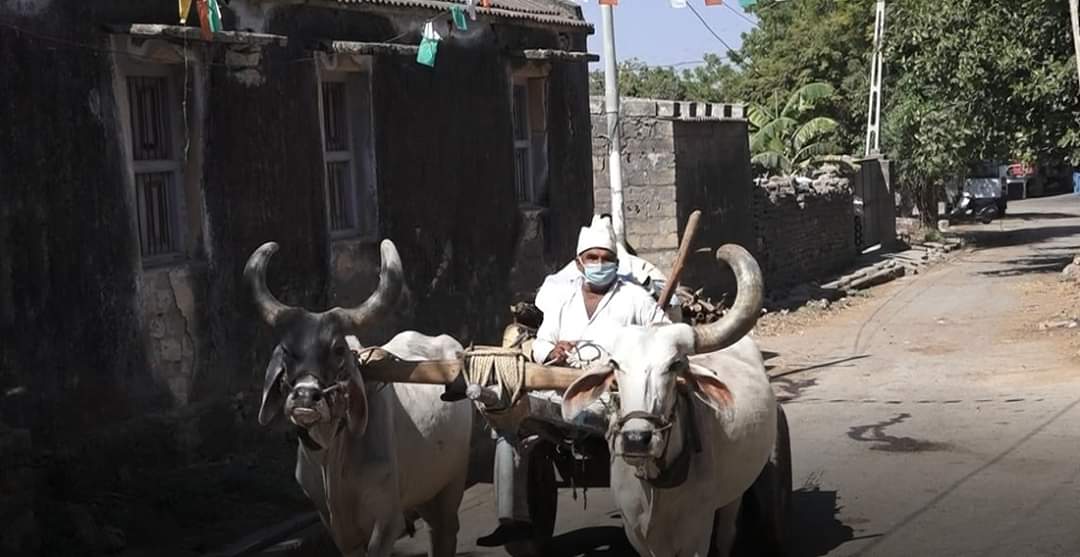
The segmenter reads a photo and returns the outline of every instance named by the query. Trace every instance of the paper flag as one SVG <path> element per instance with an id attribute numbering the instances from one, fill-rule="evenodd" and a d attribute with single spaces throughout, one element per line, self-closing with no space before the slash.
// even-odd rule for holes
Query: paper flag
<path id="1" fill-rule="evenodd" d="M 461 31 L 467 31 L 467 24 L 464 11 L 461 6 L 456 5 L 451 7 L 451 11 L 455 27 Z"/>
<path id="2" fill-rule="evenodd" d="M 757 0 L 740 0 L 740 6 L 744 9 L 755 7 L 757 3 Z"/>
<path id="3" fill-rule="evenodd" d="M 491 6 L 490 0 L 481 0 L 481 3 L 484 8 L 490 8 Z"/>
<path id="4" fill-rule="evenodd" d="M 670 4 L 672 8 L 685 8 L 687 5 L 687 0 L 670 0 Z"/>
<path id="5" fill-rule="evenodd" d="M 705 0 L 705 4 L 706 6 L 715 5 L 723 5 L 723 0 Z"/>
<path id="6" fill-rule="evenodd" d="M 179 20 L 181 24 L 186 24 L 187 16 L 190 12 L 191 6 L 191 0 L 179 0 Z"/>
<path id="7" fill-rule="evenodd" d="M 219 32 L 223 30 L 220 6 L 217 0 L 209 0 L 209 4 L 210 8 L 209 12 L 210 20 L 210 27 L 212 32 Z"/>
<path id="8" fill-rule="evenodd" d="M 466 8 L 469 14 L 471 20 L 475 21 L 477 20 L 476 11 L 476 0 L 466 0 Z"/>
<path id="9" fill-rule="evenodd" d="M 618 6 L 618 0 L 599 0 L 599 4 L 602 5 Z"/>
<path id="10" fill-rule="evenodd" d="M 203 39 L 208 41 L 212 39 L 212 32 L 211 32 L 209 0 L 196 0 L 196 5 L 200 21 L 201 34 Z"/>
<path id="11" fill-rule="evenodd" d="M 417 62 L 430 67 L 434 67 L 438 46 L 441 36 L 435 31 L 433 23 L 430 21 L 425 24 L 422 34 L 422 38 L 417 55 Z"/>

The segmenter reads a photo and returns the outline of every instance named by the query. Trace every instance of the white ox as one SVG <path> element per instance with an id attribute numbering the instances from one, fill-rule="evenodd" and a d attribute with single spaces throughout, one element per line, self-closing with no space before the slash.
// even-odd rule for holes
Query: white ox
<path id="1" fill-rule="evenodd" d="M 786 423 L 778 425 L 778 409 L 757 345 L 746 335 L 754 325 L 762 307 L 762 281 L 759 267 L 748 252 L 736 246 L 723 246 L 716 256 L 733 267 L 738 283 L 738 297 L 729 313 L 715 324 L 693 327 L 683 324 L 621 329 L 611 348 L 611 364 L 596 369 L 573 383 L 564 394 L 563 415 L 569 421 L 613 386 L 617 386 L 617 409 L 608 434 L 612 454 L 611 485 L 630 542 L 641 555 L 653 557 L 726 556 L 731 552 L 741 500 L 759 477 L 768 482 L 784 482 L 779 476 L 790 472 L 789 463 L 779 463 L 785 470 L 763 474 L 777 443 L 778 428 L 786 445 Z M 776 520 L 784 510 L 766 507 L 786 506 L 786 497 L 775 492 L 785 486 L 765 486 L 767 501 L 754 499 L 759 515 L 773 514 L 764 521 Z M 778 452 L 786 457 L 786 446 Z"/>
<path id="2" fill-rule="evenodd" d="M 296 478 L 317 509 L 339 550 L 346 556 L 389 557 L 394 543 L 405 529 L 404 512 L 415 509 L 431 528 L 431 554 L 436 557 L 453 556 L 459 527 L 457 514 L 466 482 L 472 414 L 469 401 L 446 404 L 440 398 L 443 386 L 398 383 L 388 386 L 363 381 L 346 337 L 371 327 L 398 300 L 402 282 L 401 263 L 393 243 L 385 240 L 381 246 L 382 264 L 378 289 L 360 307 L 315 313 L 282 304 L 270 293 L 265 280 L 266 267 L 278 244 L 270 242 L 255 250 L 244 271 L 261 316 L 280 336 L 267 369 L 259 420 L 264 426 L 282 411 L 299 429 Z M 459 358 L 464 348 L 449 336 L 430 337 L 414 332 L 402 332 L 381 348 L 407 360 L 442 360 Z"/>

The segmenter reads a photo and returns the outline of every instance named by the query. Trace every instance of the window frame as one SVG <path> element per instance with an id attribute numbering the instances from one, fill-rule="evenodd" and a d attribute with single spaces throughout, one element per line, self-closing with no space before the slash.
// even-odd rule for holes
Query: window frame
<path id="1" fill-rule="evenodd" d="M 367 56 L 319 53 L 317 63 L 318 112 L 324 176 L 323 195 L 327 230 L 331 241 L 346 240 L 375 240 L 379 232 L 379 204 L 375 143 L 371 59 Z M 348 149 L 329 151 L 326 138 L 327 127 L 325 107 L 325 83 L 343 83 L 345 109 L 344 128 Z M 335 229 L 331 212 L 331 178 L 329 164 L 349 162 L 350 196 L 349 214 L 352 220 L 348 228 Z"/>
<path id="2" fill-rule="evenodd" d="M 190 127 L 185 119 L 178 88 L 188 86 L 178 74 L 177 65 L 183 66 L 183 53 L 176 57 L 161 57 L 160 61 L 145 61 L 149 57 L 141 52 L 116 51 L 116 66 L 115 87 L 126 178 L 131 202 L 133 226 L 140 260 L 143 270 L 188 260 L 195 240 L 191 236 L 187 202 L 187 181 L 189 157 L 185 155 L 184 129 L 191 135 Z M 170 159 L 136 160 L 134 143 L 136 139 L 132 114 L 131 78 L 159 78 L 165 80 L 164 114 L 168 119 Z M 142 194 L 138 176 L 156 173 L 170 173 L 171 179 L 167 194 L 170 205 L 167 217 L 172 235 L 170 251 L 148 255 L 143 244 L 144 224 L 150 224 L 144 217 Z"/>
<path id="3" fill-rule="evenodd" d="M 547 156 L 547 150 L 549 137 L 548 122 L 548 92 L 550 68 L 548 64 L 530 62 L 510 69 L 510 102 L 511 134 L 514 170 L 514 190 L 517 203 L 523 206 L 542 207 L 549 181 L 547 161 L 540 167 L 537 159 L 539 155 Z M 518 87 L 524 87 L 525 110 L 523 115 L 525 124 L 524 138 L 518 139 L 517 98 L 516 92 Z M 526 152 L 525 187 L 518 183 L 518 151 Z M 538 154 L 536 142 L 538 134 L 542 135 L 543 149 Z M 542 168 L 544 174 L 542 183 L 538 183 L 538 174 Z M 519 193 L 523 189 L 526 194 L 523 198 Z M 543 124 L 543 128 L 537 127 L 538 123 Z"/>

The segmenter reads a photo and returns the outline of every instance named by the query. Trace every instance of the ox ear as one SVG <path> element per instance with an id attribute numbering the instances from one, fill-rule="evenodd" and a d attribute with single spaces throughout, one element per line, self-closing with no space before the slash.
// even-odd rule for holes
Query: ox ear
<path id="1" fill-rule="evenodd" d="M 259 423 L 264 426 L 270 423 L 282 410 L 283 396 L 279 385 L 285 370 L 283 349 L 279 346 L 275 347 L 265 373 L 265 378 L 261 404 L 258 416 Z"/>
<path id="2" fill-rule="evenodd" d="M 576 380 L 569 386 L 563 395 L 562 414 L 565 421 L 572 422 L 582 410 L 597 400 L 604 393 L 610 390 L 615 378 L 613 365 L 604 365 L 598 369 L 587 373 Z"/>
<path id="3" fill-rule="evenodd" d="M 356 435 L 364 435 L 368 422 L 368 402 L 365 389 L 362 380 L 358 377 L 358 373 L 354 372 L 351 379 L 347 383 L 347 422 L 350 432 Z"/>
<path id="4" fill-rule="evenodd" d="M 696 397 L 718 412 L 731 412 L 734 408 L 734 401 L 733 396 L 726 384 L 710 372 L 706 371 L 699 372 L 691 366 L 683 375 L 684 381 L 690 386 Z"/>

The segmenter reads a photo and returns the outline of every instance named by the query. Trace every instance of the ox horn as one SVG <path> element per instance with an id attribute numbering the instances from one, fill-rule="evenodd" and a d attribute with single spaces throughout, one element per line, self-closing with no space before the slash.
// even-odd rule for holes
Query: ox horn
<path id="1" fill-rule="evenodd" d="M 349 329 L 353 331 L 362 331 L 373 322 L 383 317 L 398 301 L 402 290 L 403 280 L 403 273 L 401 260 L 394 244 L 389 240 L 383 240 L 380 245 L 381 259 L 381 266 L 379 282 L 376 289 L 362 305 L 352 308 L 335 308 L 331 311 L 341 316 L 345 321 Z"/>
<path id="2" fill-rule="evenodd" d="M 299 309 L 280 302 L 270 291 L 266 283 L 266 268 L 271 258 L 279 249 L 279 245 L 275 242 L 267 242 L 255 250 L 247 261 L 244 272 L 244 277 L 252 291 L 254 302 L 261 316 L 267 324 L 274 328 L 283 315 L 297 311 Z"/>
<path id="3" fill-rule="evenodd" d="M 736 277 L 737 289 L 736 297 L 730 310 L 717 322 L 706 325 L 694 326 L 695 353 L 701 354 L 716 351 L 732 345 L 748 333 L 755 325 L 760 315 L 763 302 L 763 279 L 759 265 L 748 251 L 738 245 L 728 244 L 720 247 L 716 253 L 718 261 L 731 267 Z"/>

